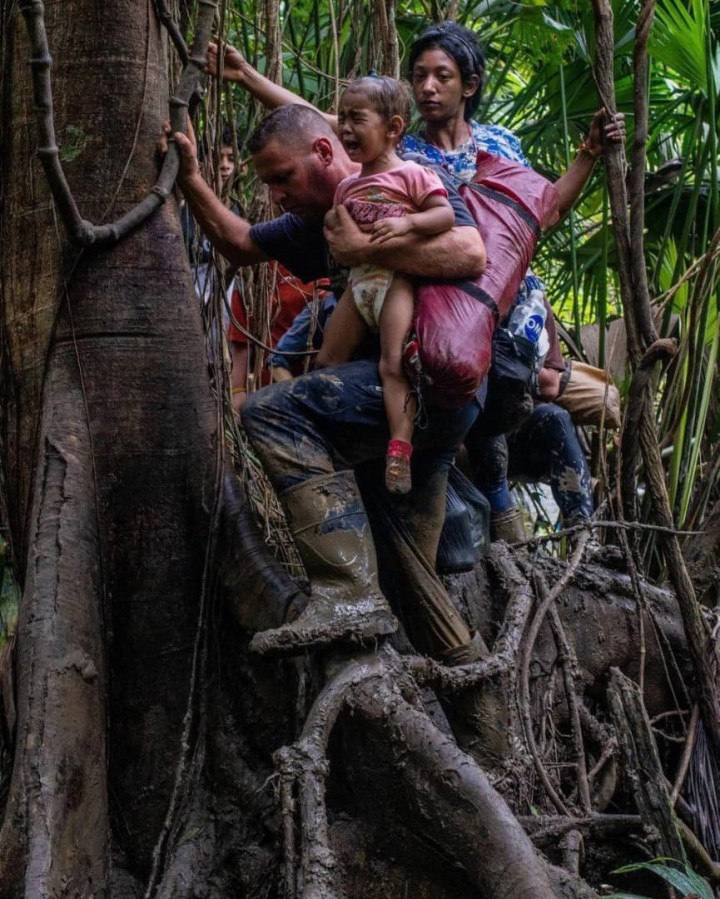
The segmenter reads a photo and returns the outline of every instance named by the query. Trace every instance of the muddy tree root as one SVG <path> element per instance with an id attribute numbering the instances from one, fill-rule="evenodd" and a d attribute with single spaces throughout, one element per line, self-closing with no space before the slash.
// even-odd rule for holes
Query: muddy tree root
<path id="1" fill-rule="evenodd" d="M 301 739 L 293 746 L 281 751 L 277 757 L 284 783 L 294 777 L 298 800 L 290 802 L 287 787 L 283 789 L 285 816 L 299 813 L 301 856 L 295 872 L 286 872 L 287 899 L 339 899 L 339 887 L 333 877 L 334 859 L 328 842 L 327 817 L 324 802 L 324 778 L 327 770 L 326 747 L 332 726 L 346 704 L 374 735 L 398 787 L 394 801 L 402 796 L 409 828 L 419 836 L 432 841 L 443 854 L 462 867 L 471 885 L 486 899 L 556 899 L 561 889 L 504 800 L 493 788 L 483 771 L 448 737 L 439 731 L 415 701 L 417 695 L 394 650 L 384 647 L 378 655 L 342 662 L 316 701 Z M 289 839 L 286 827 L 286 847 L 294 858 L 295 835 Z"/>

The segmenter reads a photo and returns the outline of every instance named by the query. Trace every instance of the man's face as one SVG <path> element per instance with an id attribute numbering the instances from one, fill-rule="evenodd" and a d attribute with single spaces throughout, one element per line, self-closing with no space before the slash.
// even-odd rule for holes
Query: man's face
<path id="1" fill-rule="evenodd" d="M 326 160 L 314 145 L 303 146 L 290 144 L 282 145 L 276 140 L 271 140 L 253 158 L 258 177 L 269 187 L 273 203 L 286 212 L 292 212 L 306 219 L 321 219 L 331 207 L 336 186 L 333 182 L 332 170 Z"/>

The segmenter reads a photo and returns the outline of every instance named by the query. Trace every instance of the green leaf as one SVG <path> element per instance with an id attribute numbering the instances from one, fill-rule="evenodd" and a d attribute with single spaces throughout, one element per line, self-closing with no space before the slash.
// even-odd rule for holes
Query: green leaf
<path id="1" fill-rule="evenodd" d="M 661 0 L 656 9 L 655 23 L 651 38 L 651 48 L 654 56 L 670 67 L 692 87 L 706 95 L 708 91 L 707 78 L 708 71 L 707 64 L 706 18 L 703 0 L 690 0 L 689 4 L 681 0 Z"/>
<path id="2" fill-rule="evenodd" d="M 686 897 L 695 896 L 699 899 L 714 899 L 713 893 L 706 881 L 689 868 L 685 867 L 682 870 L 672 865 L 678 864 L 672 859 L 660 858 L 649 862 L 638 862 L 620 868 L 613 872 L 617 874 L 636 872 L 642 870 L 648 871 L 658 876 Z"/>

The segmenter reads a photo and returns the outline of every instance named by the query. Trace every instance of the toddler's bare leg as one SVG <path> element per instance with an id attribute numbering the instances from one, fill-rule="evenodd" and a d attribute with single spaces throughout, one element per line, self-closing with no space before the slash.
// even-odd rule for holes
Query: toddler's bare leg
<path id="1" fill-rule="evenodd" d="M 410 464 L 413 424 L 418 404 L 412 393 L 412 387 L 404 374 L 402 364 L 402 351 L 405 338 L 412 325 L 414 302 L 412 281 L 396 273 L 384 300 L 380 316 L 381 357 L 379 371 L 383 389 L 384 404 L 389 426 L 391 441 L 388 453 L 386 476 L 386 485 L 391 492 L 406 493 L 411 489 Z"/>
<path id="2" fill-rule="evenodd" d="M 323 343 L 316 359 L 316 369 L 350 362 L 365 336 L 368 329 L 366 324 L 358 311 L 349 289 L 346 289 L 329 318 L 323 336 Z"/>

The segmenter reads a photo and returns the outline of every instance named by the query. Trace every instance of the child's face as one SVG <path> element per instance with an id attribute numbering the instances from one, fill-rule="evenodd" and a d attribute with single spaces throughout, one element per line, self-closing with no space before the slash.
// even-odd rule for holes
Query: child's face
<path id="1" fill-rule="evenodd" d="M 340 104 L 338 116 L 340 138 L 344 148 L 352 161 L 362 163 L 373 161 L 385 151 L 394 148 L 400 138 L 396 128 L 391 128 L 389 124 L 374 107 L 368 97 L 359 91 L 347 91 L 343 94 Z"/>
<path id="2" fill-rule="evenodd" d="M 235 171 L 235 160 L 233 148 L 223 144 L 220 149 L 219 164 L 218 169 L 222 188 L 225 188 L 231 180 Z"/>

